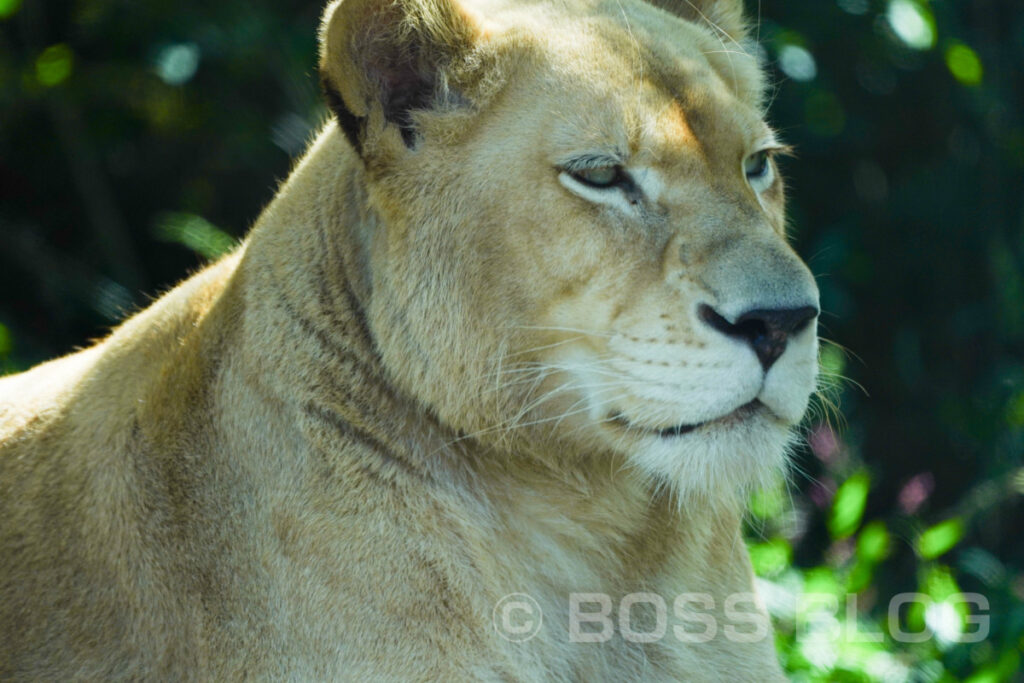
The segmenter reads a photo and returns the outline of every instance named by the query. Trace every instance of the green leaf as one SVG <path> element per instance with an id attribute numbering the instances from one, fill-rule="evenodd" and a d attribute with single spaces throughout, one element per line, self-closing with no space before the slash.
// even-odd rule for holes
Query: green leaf
<path id="1" fill-rule="evenodd" d="M 876 563 L 882 560 L 889 554 L 891 537 L 884 523 L 880 520 L 874 520 L 865 526 L 859 535 L 857 542 L 857 558 L 872 563 Z"/>
<path id="2" fill-rule="evenodd" d="M 842 587 L 833 570 L 826 566 L 819 566 L 807 570 L 804 579 L 803 593 L 808 595 L 827 594 L 839 596 L 843 593 Z"/>
<path id="3" fill-rule="evenodd" d="M 846 358 L 844 352 L 838 347 L 832 344 L 824 344 L 820 347 L 819 354 L 819 362 L 822 374 L 828 377 L 841 377 L 845 371 L 846 365 Z"/>
<path id="4" fill-rule="evenodd" d="M 757 490 L 751 495 L 748 507 L 752 514 L 762 519 L 769 519 L 774 517 L 781 513 L 785 506 L 785 498 L 784 484 L 778 483 Z"/>
<path id="5" fill-rule="evenodd" d="M 0 0 L 0 20 L 14 15 L 20 8 L 21 4 L 21 0 Z"/>
<path id="6" fill-rule="evenodd" d="M 789 543 L 783 538 L 775 538 L 765 542 L 754 544 L 749 547 L 749 552 L 752 565 L 756 573 L 760 576 L 773 576 L 779 574 L 789 565 L 792 555 L 792 549 Z"/>
<path id="7" fill-rule="evenodd" d="M 842 539 L 851 536 L 857 529 L 860 524 L 866 504 L 870 483 L 869 475 L 862 470 L 848 478 L 838 489 L 835 495 L 827 524 L 833 539 Z"/>
<path id="8" fill-rule="evenodd" d="M 947 47 L 945 54 L 945 59 L 947 66 L 954 78 L 962 84 L 969 86 L 975 86 L 981 83 L 983 75 L 983 68 L 982 63 L 976 52 L 965 44 L 954 42 Z"/>
<path id="9" fill-rule="evenodd" d="M 874 520 L 867 524 L 858 535 L 855 562 L 847 578 L 847 590 L 851 592 L 860 592 L 869 586 L 874 576 L 876 565 L 888 556 L 891 548 L 891 536 L 882 520 Z"/>
<path id="10" fill-rule="evenodd" d="M 874 576 L 874 569 L 875 565 L 871 562 L 858 559 L 848 575 L 846 585 L 847 591 L 851 593 L 858 593 L 869 586 Z"/>
<path id="11" fill-rule="evenodd" d="M 927 569 L 921 578 L 919 587 L 922 593 L 927 595 L 937 602 L 941 602 L 953 596 L 959 595 L 961 591 L 949 567 L 941 564 L 936 564 Z"/>
<path id="12" fill-rule="evenodd" d="M 228 234 L 197 215 L 186 213 L 166 213 L 159 216 L 155 229 L 155 234 L 158 239 L 181 244 L 210 260 L 218 258 L 232 249 L 235 245 L 235 240 Z"/>
<path id="13" fill-rule="evenodd" d="M 45 49 L 37 59 L 35 64 L 36 78 L 41 85 L 48 87 L 59 85 L 70 77 L 73 64 L 73 54 L 70 48 L 65 44 L 56 44 Z"/>
<path id="14" fill-rule="evenodd" d="M 921 558 L 930 559 L 938 557 L 951 549 L 962 539 L 964 532 L 964 526 L 961 518 L 955 517 L 939 523 L 924 531 L 918 538 L 916 544 L 916 549 Z"/>

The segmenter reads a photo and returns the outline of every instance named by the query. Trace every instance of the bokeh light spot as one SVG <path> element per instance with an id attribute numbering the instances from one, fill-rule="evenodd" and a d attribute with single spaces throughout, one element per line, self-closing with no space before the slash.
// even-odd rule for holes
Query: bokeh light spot
<path id="1" fill-rule="evenodd" d="M 898 504 L 905 514 L 914 514 L 927 501 L 934 489 L 934 476 L 929 472 L 923 472 L 912 477 L 901 489 L 898 495 Z"/>
<path id="2" fill-rule="evenodd" d="M 942 645 L 948 645 L 956 642 L 962 634 L 962 618 L 950 602 L 936 602 L 928 605 L 925 609 L 925 623 Z"/>
<path id="3" fill-rule="evenodd" d="M 1024 468 L 1019 468 L 1012 478 L 1013 486 L 1018 493 L 1024 494 Z"/>
<path id="4" fill-rule="evenodd" d="M 781 47 L 779 51 L 779 68 L 788 76 L 794 80 L 802 82 L 813 80 L 817 74 L 817 66 L 813 55 L 806 49 L 796 45 L 788 44 Z"/>
<path id="5" fill-rule="evenodd" d="M 822 423 L 815 427 L 811 432 L 808 438 L 808 443 L 814 455 L 823 462 L 832 464 L 836 462 L 840 452 L 840 442 L 838 437 L 830 425 L 826 423 Z"/>
<path id="6" fill-rule="evenodd" d="M 929 9 L 921 3 L 914 0 L 890 0 L 886 14 L 886 19 L 898 38 L 909 47 L 920 50 L 926 50 L 934 46 L 936 34 L 934 17 Z"/>
<path id="7" fill-rule="evenodd" d="M 855 15 L 864 15 L 870 8 L 868 0 L 838 0 L 837 4 L 845 12 Z"/>
<path id="8" fill-rule="evenodd" d="M 194 43 L 189 42 L 170 45 L 162 49 L 156 58 L 156 73 L 166 83 L 170 85 L 181 85 L 189 81 L 196 73 L 200 59 L 200 48 Z"/>

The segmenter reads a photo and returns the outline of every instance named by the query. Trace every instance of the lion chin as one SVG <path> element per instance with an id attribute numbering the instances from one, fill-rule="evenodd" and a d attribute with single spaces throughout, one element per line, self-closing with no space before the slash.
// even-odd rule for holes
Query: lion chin
<path id="1" fill-rule="evenodd" d="M 663 432 L 648 436 L 632 457 L 636 467 L 658 480 L 668 482 L 680 498 L 680 506 L 693 497 L 726 500 L 731 495 L 744 495 L 769 485 L 785 471 L 786 462 L 785 453 L 795 437 L 788 425 L 782 423 L 763 406 L 752 402 L 721 418 L 693 427 L 687 427 L 687 435 L 667 435 Z"/>
<path id="2" fill-rule="evenodd" d="M 817 382 L 818 291 L 813 276 L 785 239 L 784 187 L 775 159 L 787 149 L 763 119 L 765 84 L 738 0 L 338 0 L 327 6 L 320 32 L 319 72 L 331 116 L 240 246 L 130 318 L 99 344 L 0 381 L 0 679 L 699 681 L 783 680 L 741 534 L 744 494 L 785 470 L 785 453 Z"/>

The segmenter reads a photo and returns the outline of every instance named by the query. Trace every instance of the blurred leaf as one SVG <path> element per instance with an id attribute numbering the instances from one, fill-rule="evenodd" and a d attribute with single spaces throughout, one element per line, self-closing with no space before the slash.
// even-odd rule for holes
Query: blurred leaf
<path id="1" fill-rule="evenodd" d="M 822 374 L 828 377 L 841 377 L 845 371 L 846 365 L 846 357 L 842 349 L 834 344 L 825 343 L 820 346 L 819 355 L 819 360 Z"/>
<path id="2" fill-rule="evenodd" d="M 955 517 L 939 523 L 922 532 L 916 543 L 916 549 L 921 558 L 930 559 L 938 557 L 951 549 L 962 539 L 964 532 L 964 526 L 961 518 Z"/>
<path id="3" fill-rule="evenodd" d="M 867 472 L 862 471 L 853 475 L 840 485 L 836 492 L 828 521 L 828 529 L 834 539 L 841 539 L 849 537 L 856 531 L 861 521 L 865 509 L 870 482 Z"/>
<path id="4" fill-rule="evenodd" d="M 780 482 L 759 489 L 752 494 L 748 506 L 750 512 L 757 517 L 764 519 L 774 517 L 784 511 L 786 498 L 784 483 Z"/>
<path id="5" fill-rule="evenodd" d="M 860 592 L 869 586 L 874 576 L 876 565 L 888 556 L 890 551 L 891 537 L 884 523 L 880 520 L 874 520 L 866 525 L 858 535 L 854 565 L 850 571 L 847 580 L 847 590 L 854 593 Z"/>
<path id="6" fill-rule="evenodd" d="M 1012 681 L 1021 673 L 1021 658 L 1019 653 L 1013 649 L 1009 649 L 1002 653 L 998 661 L 983 667 L 973 675 L 966 679 L 964 683 L 1001 683 L 1005 681 Z"/>
<path id="7" fill-rule="evenodd" d="M 843 592 L 842 587 L 836 576 L 835 571 L 826 566 L 819 566 L 810 569 L 805 573 L 803 592 L 810 595 L 833 595 L 840 596 Z"/>
<path id="8" fill-rule="evenodd" d="M 1024 392 L 1020 392 L 1009 401 L 1007 408 L 1007 421 L 1010 426 L 1015 427 L 1024 427 Z"/>
<path id="9" fill-rule="evenodd" d="M 859 593 L 870 587 L 874 578 L 875 574 L 876 565 L 870 562 L 858 560 L 854 565 L 847 576 L 846 588 L 849 593 Z"/>
<path id="10" fill-rule="evenodd" d="M 884 522 L 880 520 L 874 520 L 865 526 L 858 536 L 857 545 L 857 557 L 872 563 L 876 563 L 888 556 L 890 549 L 890 535 Z"/>
<path id="11" fill-rule="evenodd" d="M 228 234 L 197 215 L 186 213 L 166 213 L 158 217 L 154 232 L 157 237 L 162 240 L 181 244 L 210 260 L 215 260 L 235 247 L 236 241 Z"/>
<path id="12" fill-rule="evenodd" d="M 952 42 L 947 47 L 945 53 L 945 59 L 947 66 L 951 73 L 960 83 L 970 86 L 976 86 L 981 83 L 983 75 L 983 69 L 981 61 L 976 52 L 966 45 L 958 42 Z"/>
<path id="13" fill-rule="evenodd" d="M 756 573 L 760 576 L 770 577 L 781 573 L 791 561 L 792 549 L 789 543 L 784 538 L 775 538 L 766 542 L 753 544 L 748 548 L 752 565 Z"/>
<path id="14" fill-rule="evenodd" d="M 4 19 L 13 16 L 20 8 L 21 4 L 21 0 L 0 0 L 0 19 Z"/>
<path id="15" fill-rule="evenodd" d="M 70 48 L 65 44 L 56 44 L 45 49 L 35 62 L 36 78 L 41 85 L 48 87 L 56 86 L 68 79 L 71 75 L 73 63 L 73 54 Z"/>
<path id="16" fill-rule="evenodd" d="M 13 349 L 13 338 L 8 328 L 0 322 L 0 356 L 7 356 Z"/>

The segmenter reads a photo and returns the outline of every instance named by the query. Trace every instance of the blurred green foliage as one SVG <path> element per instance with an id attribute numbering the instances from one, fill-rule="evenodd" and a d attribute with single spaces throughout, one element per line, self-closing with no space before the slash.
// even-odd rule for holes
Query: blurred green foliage
<path id="1" fill-rule="evenodd" d="M 206 259 L 213 260 L 225 254 L 235 246 L 236 240 L 201 217 L 193 214 L 173 212 L 157 216 L 153 233 L 160 240 L 181 244 Z"/>
<path id="2" fill-rule="evenodd" d="M 776 620 L 780 656 L 796 681 L 1020 681 L 1024 629 L 1024 4 L 1006 0 L 765 0 L 748 3 L 763 58 L 773 77 L 770 117 L 799 154 L 787 164 L 792 238 L 818 277 L 822 293 L 822 401 L 807 423 L 791 483 L 753 496 L 749 527 L 750 553 L 765 601 Z M 78 0 L 0 1 L 0 371 L 11 372 L 82 345 L 205 260 L 215 258 L 245 232 L 324 116 L 314 74 L 319 3 Z M 957 598 L 961 593 L 984 595 L 985 605 Z M 970 642 L 984 617 L 987 637 Z M 898 595 L 920 594 L 901 606 Z"/>
<path id="3" fill-rule="evenodd" d="M 1024 4 L 994 1 L 832 0 L 824 2 L 761 2 L 760 43 L 778 78 L 771 117 L 799 152 L 788 168 L 792 232 L 822 286 L 824 337 L 821 359 L 825 398 L 807 428 L 806 446 L 798 453 L 792 486 L 774 493 L 784 504 L 764 504 L 765 491 L 755 496 L 750 527 L 751 557 L 777 624 L 779 652 L 795 681 L 1020 681 L 1024 637 L 1024 517 L 1020 498 L 1024 490 L 1024 165 Z M 900 595 L 920 594 L 902 607 Z M 961 599 L 976 593 L 984 602 Z M 841 403 L 841 418 L 830 406 Z"/>

